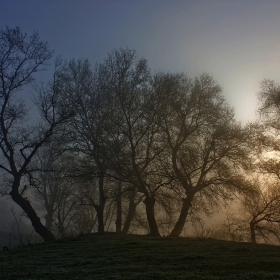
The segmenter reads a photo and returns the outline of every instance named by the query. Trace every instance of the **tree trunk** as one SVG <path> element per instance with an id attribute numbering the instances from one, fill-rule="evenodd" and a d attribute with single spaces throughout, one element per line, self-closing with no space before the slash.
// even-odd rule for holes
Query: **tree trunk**
<path id="1" fill-rule="evenodd" d="M 116 224 L 116 233 L 121 233 L 122 223 L 122 183 L 120 180 L 118 183 L 118 188 L 116 204 L 117 207 L 116 212 L 117 210 Z"/>
<path id="2" fill-rule="evenodd" d="M 102 177 L 99 177 L 99 204 L 96 208 L 98 221 L 98 233 L 104 233 L 104 211 L 106 200 L 104 192 L 104 176 L 100 176 Z"/>
<path id="3" fill-rule="evenodd" d="M 252 243 L 256 243 L 256 241 L 255 230 L 253 221 L 251 222 L 250 223 L 250 227 L 251 237 L 251 241 Z"/>
<path id="4" fill-rule="evenodd" d="M 47 211 L 47 214 L 45 216 L 45 227 L 50 230 L 52 225 L 53 219 L 53 213 L 49 211 Z"/>
<path id="5" fill-rule="evenodd" d="M 186 196 L 188 197 L 184 199 L 182 208 L 178 220 L 169 236 L 174 237 L 179 237 L 184 227 L 189 211 L 190 207 L 191 209 L 191 204 L 193 197 L 194 196 Z"/>
<path id="6" fill-rule="evenodd" d="M 149 235 L 152 236 L 156 237 L 160 236 L 160 235 L 156 221 L 155 217 L 154 208 L 155 204 L 155 200 L 152 196 L 152 198 L 147 195 L 144 201 L 144 202 L 146 206 L 146 213 L 149 226 L 150 230 L 150 231 Z"/>
<path id="7" fill-rule="evenodd" d="M 98 226 L 98 230 L 97 232 L 102 234 L 103 232 L 104 234 L 104 218 L 103 216 L 104 212 L 103 210 L 99 205 L 96 209 L 97 214 Z"/>
<path id="8" fill-rule="evenodd" d="M 137 205 L 141 202 L 140 201 L 137 203 L 134 202 L 135 196 L 135 191 L 131 191 L 129 197 L 129 206 L 127 216 L 123 226 L 122 233 L 127 234 L 131 223 L 135 214 Z"/>
<path id="9" fill-rule="evenodd" d="M 10 194 L 14 202 L 18 204 L 24 211 L 27 215 L 30 220 L 35 231 L 42 237 L 44 241 L 51 241 L 55 240 L 55 239 L 51 231 L 46 228 L 41 222 L 35 211 L 28 200 L 24 198 L 17 192 L 19 185 L 17 186 L 13 186 L 12 190 Z"/>

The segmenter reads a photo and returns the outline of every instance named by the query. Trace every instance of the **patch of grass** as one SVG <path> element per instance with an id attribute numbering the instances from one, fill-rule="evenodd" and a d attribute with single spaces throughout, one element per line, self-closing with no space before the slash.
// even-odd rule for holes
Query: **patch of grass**
<path id="1" fill-rule="evenodd" d="M 280 279 L 280 247 L 276 246 L 229 242 L 210 239 L 170 238 L 155 238 L 144 236 L 129 235 L 125 236 L 111 234 L 101 235 L 94 234 L 86 236 L 49 242 L 13 249 L 12 251 L 0 253 L 0 279 L 6 280 L 15 279 L 123 279 L 244 279 Z"/>

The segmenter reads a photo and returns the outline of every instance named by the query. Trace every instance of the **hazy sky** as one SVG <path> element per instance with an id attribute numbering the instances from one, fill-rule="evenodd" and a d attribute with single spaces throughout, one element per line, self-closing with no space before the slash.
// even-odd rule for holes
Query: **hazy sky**
<path id="1" fill-rule="evenodd" d="M 244 123 L 254 119 L 257 106 L 257 100 L 256 95 L 259 90 L 260 81 L 266 78 L 280 82 L 279 72 L 280 68 L 280 0 L 141 0 L 8 0 L 0 0 L 0 25 L 12 27 L 18 26 L 27 33 L 37 30 L 43 40 L 48 41 L 57 55 L 62 54 L 65 59 L 78 58 L 89 58 L 90 62 L 102 61 L 114 48 L 125 47 L 136 50 L 138 55 L 147 59 L 150 67 L 154 71 L 160 70 L 175 72 L 186 72 L 191 78 L 203 72 L 211 74 L 224 89 L 224 93 L 228 101 L 236 109 L 236 118 Z"/>

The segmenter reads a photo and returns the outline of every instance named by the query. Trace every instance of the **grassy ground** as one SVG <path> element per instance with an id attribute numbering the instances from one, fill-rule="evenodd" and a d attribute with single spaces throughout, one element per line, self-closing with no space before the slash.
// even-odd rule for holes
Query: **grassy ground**
<path id="1" fill-rule="evenodd" d="M 122 236 L 111 234 L 105 235 L 90 235 L 82 237 L 43 243 L 14 249 L 10 251 L 0 252 L 0 279 L 75 279 L 197 279 L 280 279 L 280 247 L 275 246 L 228 242 L 208 239 L 168 238 L 155 238 L 134 235 Z"/>

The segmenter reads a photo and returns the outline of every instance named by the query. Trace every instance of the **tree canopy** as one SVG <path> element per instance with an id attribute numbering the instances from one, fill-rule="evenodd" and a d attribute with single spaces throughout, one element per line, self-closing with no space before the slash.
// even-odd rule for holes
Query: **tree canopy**
<path id="1" fill-rule="evenodd" d="M 278 159 L 263 160 L 257 157 L 262 151 L 278 151 L 279 115 L 279 86 L 272 81 L 264 80 L 260 94 L 262 124 L 243 126 L 235 120 L 234 111 L 226 101 L 221 88 L 211 75 L 205 73 L 195 78 L 190 78 L 184 73 L 151 73 L 147 60 L 138 57 L 134 50 L 120 49 L 112 51 L 103 62 L 93 65 L 88 59 L 65 61 L 57 57 L 52 79 L 46 84 L 34 84 L 35 74 L 45 69 L 53 54 L 48 44 L 42 41 L 36 32 L 29 37 L 18 28 L 7 28 L 0 31 L 0 166 L 3 176 L 3 184 L 0 190 L 3 195 L 9 195 L 25 212 L 37 233 L 45 240 L 52 240 L 57 236 L 84 232 L 116 230 L 124 233 L 136 231 L 156 236 L 164 235 L 179 236 L 185 227 L 187 221 L 202 214 L 211 216 L 221 205 L 225 205 L 237 197 L 242 197 L 247 212 L 251 213 L 256 200 L 261 210 L 273 198 L 274 210 L 278 208 L 277 184 L 271 184 L 271 191 L 262 192 L 248 181 L 248 173 L 257 170 L 279 177 Z M 34 102 L 38 109 L 37 122 L 28 123 L 28 111 L 16 94 L 32 83 L 34 90 Z M 274 211 L 272 217 L 278 217 Z"/>

